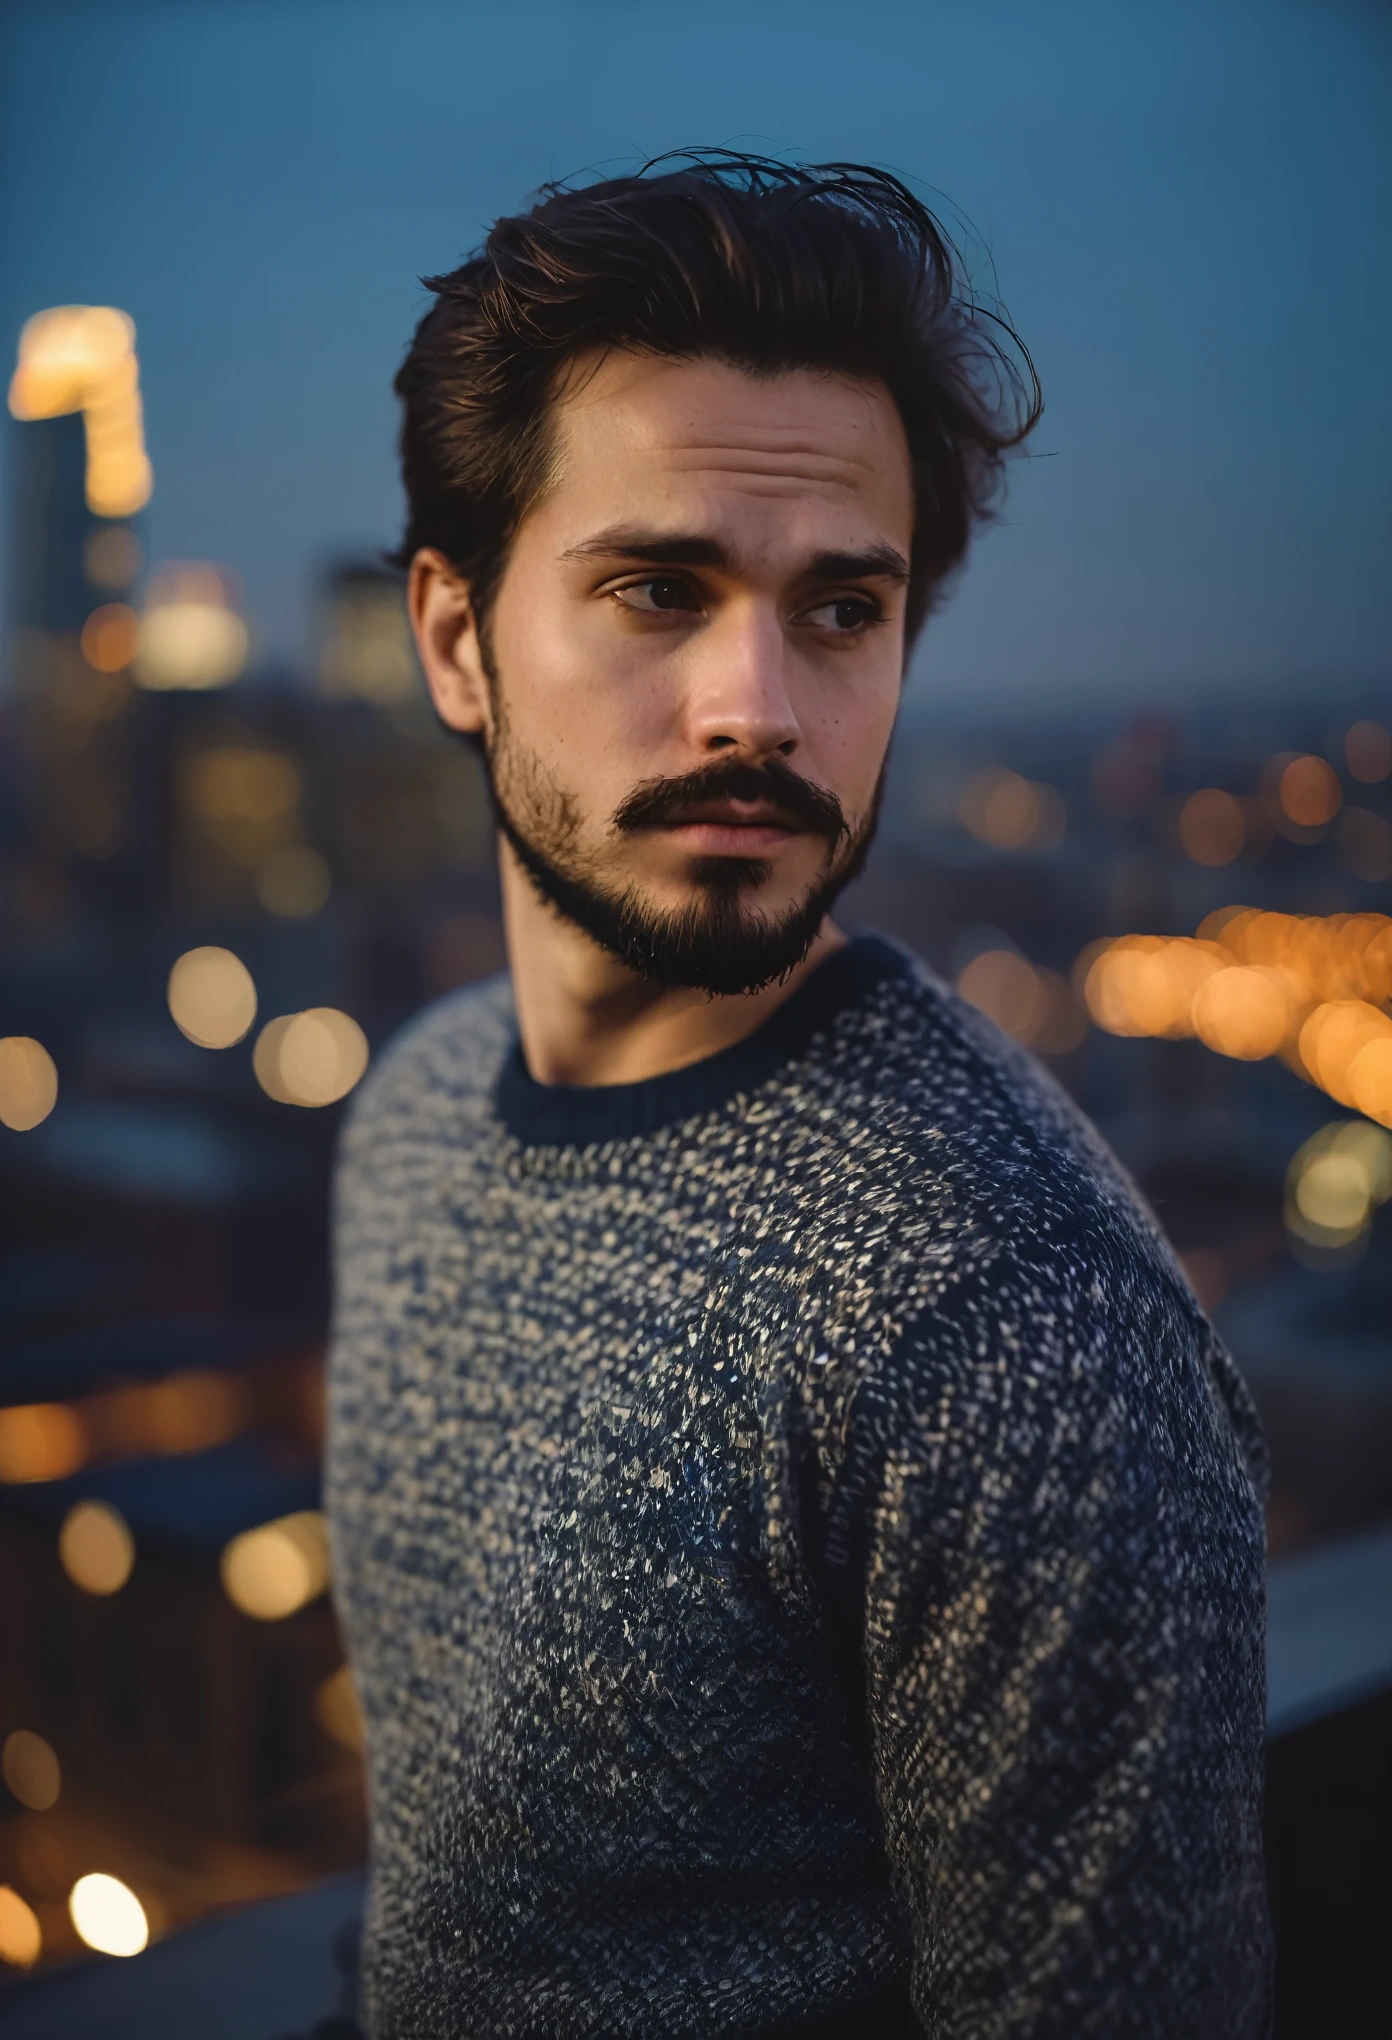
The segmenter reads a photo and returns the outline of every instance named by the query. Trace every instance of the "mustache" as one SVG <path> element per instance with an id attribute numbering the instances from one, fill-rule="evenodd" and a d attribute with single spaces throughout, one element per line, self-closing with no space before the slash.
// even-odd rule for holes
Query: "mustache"
<path id="1" fill-rule="evenodd" d="M 781 759 L 775 758 L 758 765 L 739 759 L 718 762 L 687 774 L 642 782 L 623 800 L 613 817 L 613 826 L 620 831 L 635 831 L 669 823 L 695 804 L 722 799 L 761 803 L 773 808 L 777 821 L 792 830 L 821 836 L 833 850 L 852 833 L 840 802 L 834 793 L 797 773 Z"/>

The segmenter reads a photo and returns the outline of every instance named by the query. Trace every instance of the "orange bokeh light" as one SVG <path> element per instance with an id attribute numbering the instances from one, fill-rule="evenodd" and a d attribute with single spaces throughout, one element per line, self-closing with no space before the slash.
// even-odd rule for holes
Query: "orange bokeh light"
<path id="1" fill-rule="evenodd" d="M 123 670 L 135 657 L 139 639 L 139 625 L 135 612 L 129 605 L 118 602 L 102 605 L 87 618 L 81 633 L 81 649 L 86 662 L 98 671 L 111 673 Z"/>
<path id="2" fill-rule="evenodd" d="M 1155 937 L 1121 938 L 1095 959 L 1084 982 L 1084 999 L 1093 1018 L 1104 1030 L 1123 1035 L 1181 1038 L 1193 1034 L 1193 1005 L 1200 988 L 1229 961 L 1217 943 Z"/>
<path id="3" fill-rule="evenodd" d="M 1360 1046 L 1348 1065 L 1346 1084 L 1350 1101 L 1357 1110 L 1386 1127 L 1392 1128 L 1392 1035 L 1375 1037 Z"/>
<path id="4" fill-rule="evenodd" d="M 1392 1038 L 1392 1020 L 1364 1000 L 1342 999 L 1321 1004 L 1306 1020 L 1299 1037 L 1299 1054 L 1308 1072 L 1319 1085 L 1342 1104 L 1351 1105 L 1355 1102 L 1348 1086 L 1352 1063 L 1364 1046 L 1381 1038 Z"/>
<path id="5" fill-rule="evenodd" d="M 1278 973 L 1264 968 L 1236 964 L 1217 970 L 1200 989 L 1193 1002 L 1194 1030 L 1200 1040 L 1219 1053 L 1242 1060 L 1258 1060 L 1277 1053 L 1286 1038 L 1290 1023 L 1290 999 Z"/>
<path id="6" fill-rule="evenodd" d="M 1281 807 L 1288 818 L 1301 828 L 1318 828 L 1327 824 L 1337 813 L 1342 801 L 1342 793 L 1337 775 L 1325 759 L 1313 753 L 1294 758 L 1282 771 L 1279 782 L 1279 796 Z"/>
<path id="7" fill-rule="evenodd" d="M 1192 860 L 1208 867 L 1219 867 L 1232 862 L 1240 853 L 1246 839 L 1247 827 L 1243 807 L 1234 796 L 1219 788 L 1206 788 L 1190 796 L 1179 814 L 1178 831 L 1182 847 Z"/>
<path id="8" fill-rule="evenodd" d="M 1392 918 L 1376 913 L 1300 916 L 1233 906 L 1208 914 L 1194 939 L 1131 935 L 1089 944 L 1075 964 L 1075 978 L 1094 1024 L 1117 1035 L 1179 1038 L 1193 1034 L 1216 1051 L 1249 1061 L 1278 1053 L 1301 1075 L 1369 1118 L 1392 1123 L 1392 1015 L 1383 1009 L 1392 999 Z"/>
<path id="9" fill-rule="evenodd" d="M 0 1408 L 0 1483 L 17 1484 L 63 1479 L 76 1471 L 88 1460 L 91 1438 L 82 1416 L 64 1403 L 41 1403 Z"/>

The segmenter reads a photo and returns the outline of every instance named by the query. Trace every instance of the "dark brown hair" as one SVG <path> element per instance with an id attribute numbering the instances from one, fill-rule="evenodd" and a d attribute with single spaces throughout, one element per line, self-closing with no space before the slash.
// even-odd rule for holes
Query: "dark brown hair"
<path id="1" fill-rule="evenodd" d="M 902 414 L 912 463 L 916 513 L 907 622 L 914 633 L 997 498 L 1005 455 L 1030 432 L 1043 406 L 1034 364 L 998 307 L 975 292 L 956 245 L 931 211 L 894 175 L 856 163 L 797 166 L 731 151 L 699 151 L 658 159 L 635 175 L 580 186 L 548 184 L 530 212 L 497 220 L 480 252 L 449 274 L 425 280 L 436 299 L 418 327 L 394 385 L 405 406 L 400 445 L 409 521 L 396 563 L 405 566 L 419 547 L 436 547 L 470 580 L 479 621 L 485 621 L 517 526 L 546 483 L 550 402 L 564 366 L 582 352 L 616 346 L 672 358 L 715 357 L 760 375 L 804 367 L 880 380 Z"/>

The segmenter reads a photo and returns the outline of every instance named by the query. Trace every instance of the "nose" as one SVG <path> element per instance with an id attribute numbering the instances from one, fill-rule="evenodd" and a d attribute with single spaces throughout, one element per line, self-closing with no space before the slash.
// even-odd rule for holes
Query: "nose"
<path id="1" fill-rule="evenodd" d="M 779 755 L 790 758 L 800 743 L 800 728 L 788 683 L 787 647 L 781 621 L 773 604 L 753 600 L 729 606 L 714 628 L 703 631 L 691 645 L 685 705 L 688 739 L 702 755 L 739 753 L 753 760 Z"/>

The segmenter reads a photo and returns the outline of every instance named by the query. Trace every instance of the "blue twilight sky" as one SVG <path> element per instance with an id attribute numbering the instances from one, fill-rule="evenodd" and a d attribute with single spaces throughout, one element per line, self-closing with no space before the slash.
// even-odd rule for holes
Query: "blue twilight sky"
<path id="1" fill-rule="evenodd" d="M 1033 463 L 1017 469 L 1007 524 L 984 540 L 965 586 L 923 644 L 917 697 L 1048 699 L 1302 689 L 1387 675 L 1389 644 L 1388 513 L 1392 12 L 1368 0 L 997 0 L 382 0 L 9 0 L 0 7 L 0 326 L 8 352 L 24 316 L 53 302 L 115 302 L 136 318 L 156 487 L 148 528 L 155 557 L 211 557 L 238 569 L 262 650 L 293 658 L 309 643 L 312 576 L 324 557 L 391 543 L 400 517 L 389 381 L 423 299 L 417 277 L 451 264 L 544 178 L 701 141 L 879 161 L 948 193 L 994 254 L 1001 294 L 1035 354 L 1049 400 Z"/>

